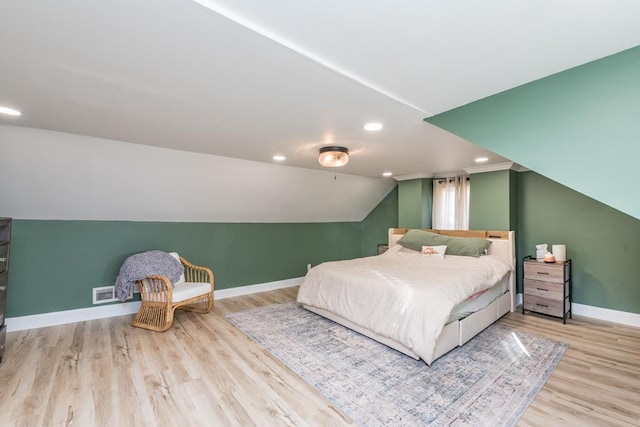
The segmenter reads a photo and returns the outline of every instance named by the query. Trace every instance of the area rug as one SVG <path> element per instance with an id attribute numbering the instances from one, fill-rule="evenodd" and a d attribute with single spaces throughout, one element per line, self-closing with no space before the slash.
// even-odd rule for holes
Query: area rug
<path id="1" fill-rule="evenodd" d="M 445 426 L 512 426 L 516 424 L 554 370 L 568 346 L 562 343 L 523 332 L 517 332 L 495 323 L 466 344 L 437 359 L 430 367 L 360 334 L 306 310 L 294 302 L 261 307 L 227 315 L 228 319 L 237 327 L 260 344 L 361 426 L 415 426 L 420 425 Z"/>

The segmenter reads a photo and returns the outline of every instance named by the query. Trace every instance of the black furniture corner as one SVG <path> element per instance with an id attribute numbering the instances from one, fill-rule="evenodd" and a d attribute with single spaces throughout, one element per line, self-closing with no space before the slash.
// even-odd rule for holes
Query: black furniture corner
<path id="1" fill-rule="evenodd" d="M 12 222 L 11 218 L 0 218 L 0 364 L 4 353 L 6 338 L 6 327 L 5 323 L 6 313 L 6 304 L 8 284 L 9 262 L 9 254 L 11 235 L 11 228 Z"/>

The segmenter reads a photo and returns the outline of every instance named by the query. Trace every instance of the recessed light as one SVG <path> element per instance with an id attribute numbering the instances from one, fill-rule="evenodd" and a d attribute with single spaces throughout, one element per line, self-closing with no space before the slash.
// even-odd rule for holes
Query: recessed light
<path id="1" fill-rule="evenodd" d="M 385 177 L 389 177 L 393 175 L 392 172 L 384 172 L 382 175 Z"/>
<path id="2" fill-rule="evenodd" d="M 364 129 L 368 131 L 377 131 L 382 129 L 384 124 L 376 122 L 372 122 L 364 125 Z"/>
<path id="3" fill-rule="evenodd" d="M 489 160 L 488 157 L 477 157 L 475 160 L 475 162 L 479 163 L 488 161 Z"/>
<path id="4" fill-rule="evenodd" d="M 2 106 L 0 106 L 0 113 L 3 114 L 13 116 L 20 116 L 21 114 L 21 112 L 17 110 L 10 108 Z"/>
<path id="5" fill-rule="evenodd" d="M 278 161 L 283 161 L 287 158 L 285 156 L 281 155 L 274 155 L 273 158 L 273 160 Z"/>

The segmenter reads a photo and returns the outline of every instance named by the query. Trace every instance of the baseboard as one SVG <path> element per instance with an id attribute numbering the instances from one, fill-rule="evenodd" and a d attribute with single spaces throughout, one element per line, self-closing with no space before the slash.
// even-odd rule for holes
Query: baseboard
<path id="1" fill-rule="evenodd" d="M 134 302 L 130 302 L 62 311 L 7 318 L 5 320 L 8 332 L 74 323 L 78 322 L 133 314 L 138 312 L 141 302 L 139 300 Z M 213 293 L 216 300 L 268 291 L 278 289 L 297 286 L 302 278 L 293 278 L 284 280 L 260 284 L 250 285 L 227 289 L 218 290 Z"/>
<path id="2" fill-rule="evenodd" d="M 574 303 L 572 303 L 572 310 L 574 315 L 612 322 L 636 327 L 640 327 L 640 314 L 620 311 L 598 307 Z"/>
<path id="3" fill-rule="evenodd" d="M 579 316 L 621 324 L 637 327 L 640 327 L 640 314 L 621 311 L 575 303 L 572 303 L 572 314 Z M 517 294 L 517 299 L 518 305 L 522 305 L 523 299 L 522 293 Z"/>
<path id="4" fill-rule="evenodd" d="M 6 318 L 7 331 L 10 332 L 65 324 L 111 317 L 134 314 L 139 310 L 140 302 L 135 301 L 96 307 L 86 308 L 16 317 Z M 637 327 L 640 327 L 640 314 L 626 312 L 573 303 L 572 308 L 575 315 Z M 299 285 L 301 278 L 294 278 L 278 281 L 219 290 L 214 292 L 214 298 L 217 300 L 285 288 Z M 520 292 L 517 296 L 517 304 L 522 305 L 523 297 Z"/>
<path id="5" fill-rule="evenodd" d="M 96 307 L 92 307 L 62 311 L 15 317 L 6 318 L 7 331 L 10 332 L 44 327 L 60 325 L 84 321 L 126 315 L 137 313 L 141 304 L 141 301 L 135 301 Z"/>
<path id="6" fill-rule="evenodd" d="M 297 278 L 287 279 L 279 281 L 243 286 L 215 291 L 214 295 L 214 299 L 221 299 L 245 295 L 290 287 L 298 286 L 303 277 L 299 277 Z"/>

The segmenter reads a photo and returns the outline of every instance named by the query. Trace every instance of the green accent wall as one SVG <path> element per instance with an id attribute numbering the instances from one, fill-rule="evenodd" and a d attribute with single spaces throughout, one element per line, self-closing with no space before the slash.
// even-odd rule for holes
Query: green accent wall
<path id="1" fill-rule="evenodd" d="M 152 249 L 175 250 L 194 263 L 211 267 L 216 275 L 216 290 L 304 276 L 308 262 L 314 265 L 327 261 L 375 255 L 378 243 L 386 242 L 388 228 L 400 226 L 401 184 L 386 196 L 362 222 L 275 224 L 267 223 L 197 223 L 13 220 L 7 315 L 11 317 L 88 307 L 92 307 L 91 288 L 113 284 L 123 260 L 131 254 Z M 471 175 L 471 212 L 480 209 L 471 228 L 516 228 L 518 262 L 524 255 L 533 254 L 537 243 L 567 244 L 567 253 L 574 263 L 574 302 L 587 305 L 640 314 L 640 264 L 636 259 L 640 249 L 640 221 L 630 216 L 533 172 L 500 171 Z M 501 208 L 510 203 L 507 213 L 501 212 L 498 221 L 491 217 L 489 204 L 484 200 L 494 200 Z M 500 227 L 505 221 L 511 225 L 517 222 L 517 227 Z M 419 191 L 418 196 L 422 207 L 424 194 Z M 519 271 L 517 289 L 522 289 Z"/>
<path id="2" fill-rule="evenodd" d="M 361 229 L 361 256 L 370 256 L 377 255 L 377 245 L 381 243 L 387 244 L 388 240 L 388 229 L 398 227 L 398 187 L 396 186 L 369 214 L 362 222 Z"/>
<path id="3" fill-rule="evenodd" d="M 533 172 L 518 173 L 518 198 L 519 224 L 517 232 L 518 251 L 520 258 L 527 255 L 535 256 L 535 245 L 543 243 L 551 244 L 566 244 L 568 257 L 573 261 L 573 280 L 574 302 L 587 305 L 640 314 L 640 263 L 637 258 L 640 253 L 640 224 L 639 220 Z M 522 289 L 520 276 L 518 288 Z"/>
<path id="4" fill-rule="evenodd" d="M 510 170 L 471 174 L 470 213 L 470 229 L 507 229 L 516 231 L 517 274 L 518 288 L 522 293 L 521 260 L 525 255 L 535 255 L 535 244 L 566 244 L 568 257 L 573 261 L 574 296 L 573 301 L 580 304 L 640 314 L 640 264 L 636 259 L 640 249 L 640 221 L 589 197 L 533 172 L 518 173 Z M 415 209 L 422 204 L 422 194 L 418 189 L 421 183 L 410 181 L 402 181 L 398 189 L 401 196 L 404 184 L 409 190 L 404 194 L 413 196 L 414 200 L 399 199 L 399 213 L 408 206 Z M 401 221 L 399 227 L 412 227 L 416 225 L 404 225 Z"/>
<path id="5" fill-rule="evenodd" d="M 637 163 L 640 155 L 640 46 L 521 86 L 426 119 L 429 122 L 524 166 L 542 175 L 611 206 L 636 218 L 640 218 L 640 197 L 633 197 L 626 186 L 612 186 L 609 178 L 614 177 L 621 182 L 633 182 L 637 180 Z"/>
<path id="6" fill-rule="evenodd" d="M 349 259 L 377 254 L 377 244 L 386 242 L 388 229 L 398 225 L 398 191 L 397 186 L 360 222 L 306 223 L 185 223 L 163 222 L 13 220 L 7 308 L 7 316 L 12 317 L 92 307 L 92 287 L 113 285 L 123 261 L 132 254 L 154 249 L 177 252 L 193 263 L 210 267 L 214 272 L 216 290 L 277 281 L 305 276 L 307 264 L 315 265 L 327 261 Z"/>
<path id="7" fill-rule="evenodd" d="M 176 251 L 195 264 L 207 266 L 214 270 L 216 290 L 240 286 L 275 281 L 304 276 L 308 262 L 313 265 L 326 261 L 360 257 L 361 222 L 313 223 L 229 223 L 225 224 L 203 223 L 13 220 L 7 311 L 7 316 L 11 317 L 81 308 L 92 306 L 92 288 L 114 284 L 122 262 L 131 254 L 153 249 Z"/>
<path id="8" fill-rule="evenodd" d="M 517 173 L 511 170 L 497 171 L 473 174 L 470 178 L 470 189 L 469 229 L 498 230 L 517 230 Z"/>
<path id="9" fill-rule="evenodd" d="M 398 183 L 398 226 L 408 228 L 430 228 L 432 221 L 432 202 L 433 186 L 432 179 L 423 178 L 403 181 Z"/>

